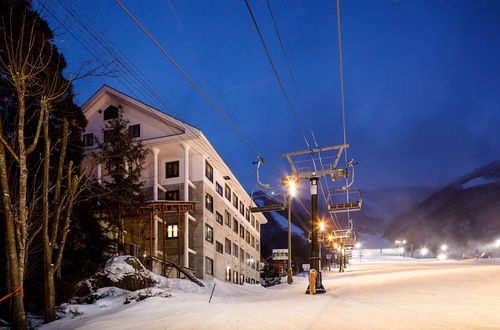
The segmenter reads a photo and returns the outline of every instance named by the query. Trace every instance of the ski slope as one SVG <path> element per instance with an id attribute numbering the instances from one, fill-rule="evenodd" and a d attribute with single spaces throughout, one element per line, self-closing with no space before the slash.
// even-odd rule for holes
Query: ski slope
<path id="1" fill-rule="evenodd" d="M 490 259 L 486 265 L 475 260 L 463 261 L 440 261 L 433 259 L 410 259 L 397 256 L 389 250 L 381 255 L 379 250 L 366 250 L 360 263 L 355 255 L 345 274 L 334 271 L 323 271 L 324 284 L 327 294 L 310 296 L 304 294 L 307 284 L 307 278 L 297 275 L 292 285 L 284 284 L 268 288 L 257 285 L 235 285 L 217 281 L 205 281 L 207 287 L 201 288 L 185 280 L 169 280 L 169 289 L 173 296 L 166 298 L 155 297 L 124 305 L 122 296 L 102 299 L 91 305 L 72 305 L 75 311 L 84 313 L 73 318 L 64 318 L 44 326 L 43 329 L 292 329 L 421 329 L 444 328 L 468 329 L 483 328 L 500 328 L 500 269 L 499 260 Z M 212 302 L 207 303 L 214 284 L 216 284 Z"/>

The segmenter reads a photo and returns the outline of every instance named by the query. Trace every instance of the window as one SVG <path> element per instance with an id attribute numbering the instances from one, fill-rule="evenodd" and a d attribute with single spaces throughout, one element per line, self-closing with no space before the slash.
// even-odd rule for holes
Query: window
<path id="1" fill-rule="evenodd" d="M 250 284 L 250 279 L 248 276 L 245 281 L 246 283 Z"/>
<path id="2" fill-rule="evenodd" d="M 205 265 L 206 273 L 209 274 L 213 275 L 213 268 L 214 270 L 213 263 L 213 259 L 209 258 L 210 257 L 205 257 Z"/>
<path id="3" fill-rule="evenodd" d="M 218 212 L 216 212 L 216 217 L 215 217 L 217 222 L 221 225 L 223 225 L 223 216 Z"/>
<path id="4" fill-rule="evenodd" d="M 233 271 L 233 282 L 234 284 L 238 284 L 239 274 L 237 271 Z"/>
<path id="5" fill-rule="evenodd" d="M 211 243 L 213 243 L 213 228 L 207 224 L 205 224 L 205 240 Z"/>
<path id="6" fill-rule="evenodd" d="M 239 249 L 238 245 L 234 243 L 233 244 L 233 256 L 237 258 L 239 257 L 238 253 Z"/>
<path id="7" fill-rule="evenodd" d="M 226 209 L 225 211 L 225 224 L 229 227 L 231 227 L 231 215 Z"/>
<path id="8" fill-rule="evenodd" d="M 250 222 L 250 212 L 248 208 L 246 210 L 246 220 Z"/>
<path id="9" fill-rule="evenodd" d="M 243 263 L 244 263 L 244 255 L 245 253 L 243 249 L 241 248 L 240 247 L 240 252 L 239 254 L 240 258 L 240 262 Z"/>
<path id="10" fill-rule="evenodd" d="M 168 178 L 179 177 L 179 161 L 174 161 L 172 162 L 166 162 L 165 165 L 165 177 Z"/>
<path id="11" fill-rule="evenodd" d="M 239 224 L 237 220 L 235 219 L 237 218 L 233 218 L 233 230 L 237 235 L 238 233 L 238 228 L 239 228 L 238 226 Z"/>
<path id="12" fill-rule="evenodd" d="M 167 228 L 167 238 L 177 238 L 178 236 L 178 228 L 177 224 L 173 224 L 175 225 L 168 225 Z"/>
<path id="13" fill-rule="evenodd" d="M 141 256 L 140 251 L 141 253 L 141 249 L 138 245 L 130 243 L 130 255 L 137 257 L 139 257 Z"/>
<path id="14" fill-rule="evenodd" d="M 225 239 L 225 251 L 227 254 L 231 254 L 231 250 L 232 244 L 230 240 L 226 238 Z"/>
<path id="15" fill-rule="evenodd" d="M 133 138 L 138 137 L 140 137 L 140 124 L 135 124 L 137 125 L 130 125 L 128 129 L 129 129 L 129 136 Z"/>
<path id="16" fill-rule="evenodd" d="M 251 219 L 251 226 L 254 227 L 255 227 L 255 218 L 252 214 Z"/>
<path id="17" fill-rule="evenodd" d="M 245 239 L 248 244 L 250 244 L 250 234 L 248 230 L 246 230 L 246 232 Z"/>
<path id="18" fill-rule="evenodd" d="M 221 196 L 223 196 L 223 189 L 221 185 L 217 182 L 216 183 L 216 192 Z"/>
<path id="19" fill-rule="evenodd" d="M 260 249 L 259 242 L 260 241 L 256 240 L 256 249 L 260 254 Z"/>
<path id="20" fill-rule="evenodd" d="M 255 248 L 255 240 L 254 236 L 251 236 L 251 244 L 252 248 Z"/>
<path id="21" fill-rule="evenodd" d="M 213 182 L 213 168 L 206 160 L 205 167 L 205 174 L 208 179 L 212 182 Z"/>
<path id="22" fill-rule="evenodd" d="M 104 130 L 103 135 L 104 143 L 109 142 L 111 140 L 112 134 L 112 130 Z"/>
<path id="23" fill-rule="evenodd" d="M 259 221 L 256 221 L 255 227 L 258 233 L 259 231 L 260 233 L 260 225 Z"/>
<path id="24" fill-rule="evenodd" d="M 241 223 L 240 225 L 240 237 L 243 238 L 244 238 L 245 230 L 244 231 L 244 227 Z"/>
<path id="25" fill-rule="evenodd" d="M 223 244 L 221 242 L 217 241 L 216 242 L 216 251 L 219 253 L 223 254 Z"/>
<path id="26" fill-rule="evenodd" d="M 239 204 L 239 211 L 242 216 L 245 216 L 245 207 L 243 203 L 243 202 L 240 201 Z"/>
<path id="27" fill-rule="evenodd" d="M 238 209 L 238 205 L 239 201 L 238 198 L 234 192 L 233 194 L 233 206 L 237 209 Z"/>
<path id="28" fill-rule="evenodd" d="M 244 278 L 244 274 L 240 274 L 240 285 L 243 285 L 245 277 Z"/>
<path id="29" fill-rule="evenodd" d="M 230 267 L 228 266 L 226 266 L 225 279 L 226 281 L 230 281 L 232 280 L 231 275 L 232 277 L 232 272 Z"/>
<path id="30" fill-rule="evenodd" d="M 210 194 L 206 193 L 205 203 L 205 207 L 211 212 L 213 212 L 213 198 Z"/>
<path id="31" fill-rule="evenodd" d="M 117 118 L 118 116 L 118 108 L 112 105 L 110 105 L 105 109 L 103 114 L 104 118 L 104 120 L 108 120 Z"/>
<path id="32" fill-rule="evenodd" d="M 231 201 L 231 191 L 230 187 L 226 184 L 225 185 L 225 196 L 227 200 Z"/>
<path id="33" fill-rule="evenodd" d="M 178 201 L 180 199 L 179 196 L 179 190 L 174 190 L 170 191 L 166 191 L 165 194 L 165 200 Z"/>
<path id="34" fill-rule="evenodd" d="M 253 279 L 251 279 L 251 284 L 255 284 L 255 280 Z"/>
<path id="35" fill-rule="evenodd" d="M 247 265 L 251 265 L 251 258 L 249 254 L 247 253 L 245 253 L 245 262 Z"/>
<path id="36" fill-rule="evenodd" d="M 92 146 L 94 143 L 94 137 L 93 133 L 86 133 L 88 134 L 83 134 L 83 145 L 86 146 Z"/>

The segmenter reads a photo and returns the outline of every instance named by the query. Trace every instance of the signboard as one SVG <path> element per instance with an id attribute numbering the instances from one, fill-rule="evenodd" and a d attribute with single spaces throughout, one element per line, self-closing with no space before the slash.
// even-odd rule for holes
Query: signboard
<path id="1" fill-rule="evenodd" d="M 310 271 L 310 264 L 302 264 L 302 269 L 305 271 Z"/>
<path id="2" fill-rule="evenodd" d="M 275 260 L 288 260 L 288 249 L 273 249 L 272 252 L 272 259 Z"/>

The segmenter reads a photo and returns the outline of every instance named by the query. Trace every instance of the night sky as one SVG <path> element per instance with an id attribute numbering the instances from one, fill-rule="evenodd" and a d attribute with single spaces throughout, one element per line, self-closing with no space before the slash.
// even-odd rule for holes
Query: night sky
<path id="1" fill-rule="evenodd" d="M 500 0 L 443 1 L 345 0 L 341 2 L 347 130 L 347 139 L 350 144 L 349 157 L 359 161 L 356 186 L 368 189 L 395 186 L 424 185 L 440 186 L 490 161 L 500 159 Z M 211 1 L 122 1 L 140 21 L 273 165 L 285 173 L 289 166 L 279 157 L 280 153 L 305 149 L 305 144 L 279 88 L 243 0 Z M 335 1 L 298 1 L 270 0 L 293 69 L 296 75 L 319 146 L 342 144 L 339 73 Z M 202 129 L 247 189 L 255 185 L 253 162 L 257 157 L 201 97 L 113 1 L 78 1 L 78 14 L 91 17 L 92 25 L 114 43 L 114 50 L 122 52 L 140 69 L 176 108 L 175 116 Z M 300 117 L 304 121 L 304 113 L 300 107 L 264 0 L 251 0 L 251 5 L 278 70 Z M 56 31 L 58 46 L 67 58 L 70 72 L 94 56 L 84 49 L 49 16 L 42 12 Z M 115 78 L 94 77 L 76 83 L 78 102 L 82 103 L 104 83 L 129 94 L 128 90 Z M 170 114 L 162 105 L 147 95 L 138 93 L 134 96 Z M 276 178 L 268 168 L 264 176 L 269 180 Z M 64 20 L 76 27 L 77 23 L 68 18 Z M 56 11 L 61 15 L 65 12 L 60 8 Z"/>

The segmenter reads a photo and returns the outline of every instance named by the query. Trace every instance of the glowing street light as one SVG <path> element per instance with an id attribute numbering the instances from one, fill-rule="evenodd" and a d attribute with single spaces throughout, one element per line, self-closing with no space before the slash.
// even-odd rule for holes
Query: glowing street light
<path id="1" fill-rule="evenodd" d="M 406 244 L 406 240 L 403 240 L 402 243 L 403 245 Z"/>
<path id="2" fill-rule="evenodd" d="M 442 244 L 440 248 L 441 251 L 447 251 L 448 247 L 446 244 Z"/>
<path id="3" fill-rule="evenodd" d="M 440 260 L 446 260 L 447 258 L 447 254 L 445 253 L 441 253 L 436 257 Z"/>
<path id="4" fill-rule="evenodd" d="M 495 242 L 495 247 L 498 248 L 500 247 L 500 239 L 497 239 Z"/>
<path id="5" fill-rule="evenodd" d="M 320 231 L 324 231 L 325 229 L 325 225 L 324 221 L 320 221 L 319 223 L 319 227 Z"/>
<path id="6" fill-rule="evenodd" d="M 424 247 L 422 249 L 421 247 L 420 253 L 422 256 L 426 256 L 427 255 L 429 251 L 428 248 Z"/>
<path id="7" fill-rule="evenodd" d="M 287 183 L 290 196 L 293 197 L 297 196 L 296 195 L 296 181 L 292 178 L 290 178 Z"/>
<path id="8" fill-rule="evenodd" d="M 355 244 L 355 248 L 357 249 L 360 249 L 362 245 L 360 242 L 358 242 Z"/>

